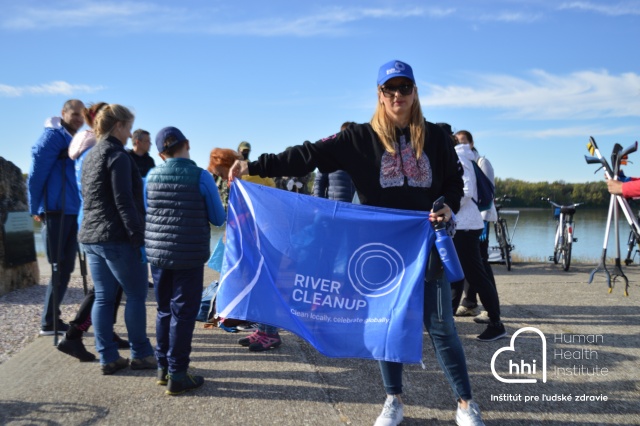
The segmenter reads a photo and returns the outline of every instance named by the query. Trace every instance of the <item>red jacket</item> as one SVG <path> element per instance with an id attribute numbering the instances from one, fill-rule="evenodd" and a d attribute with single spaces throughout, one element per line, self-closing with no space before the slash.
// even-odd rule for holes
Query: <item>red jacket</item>
<path id="1" fill-rule="evenodd" d="M 631 178 L 631 180 L 627 182 L 623 183 L 622 187 L 623 197 L 626 198 L 635 198 L 640 197 L 640 178 Z"/>

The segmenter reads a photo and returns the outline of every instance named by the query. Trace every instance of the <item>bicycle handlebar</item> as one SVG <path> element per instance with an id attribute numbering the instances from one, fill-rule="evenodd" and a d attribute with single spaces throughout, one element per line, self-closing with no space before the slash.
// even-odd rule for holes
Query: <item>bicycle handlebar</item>
<path id="1" fill-rule="evenodd" d="M 543 201 L 547 201 L 553 206 L 559 208 L 574 208 L 580 205 L 585 204 L 583 202 L 575 203 L 568 205 L 562 205 L 558 204 L 550 199 L 550 198 L 541 197 L 542 202 Z"/>
<path id="2" fill-rule="evenodd" d="M 500 197 L 496 197 L 494 198 L 494 202 L 501 202 L 510 201 L 510 198 L 514 197 L 506 194 Z"/>

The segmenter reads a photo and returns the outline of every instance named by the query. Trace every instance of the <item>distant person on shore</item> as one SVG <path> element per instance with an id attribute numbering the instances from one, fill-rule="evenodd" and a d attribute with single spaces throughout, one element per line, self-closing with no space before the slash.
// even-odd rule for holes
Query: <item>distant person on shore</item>
<path id="1" fill-rule="evenodd" d="M 132 356 L 131 369 L 156 369 L 157 365 L 146 330 L 147 266 L 144 251 L 144 233 L 145 215 L 142 180 L 139 172 L 124 147 L 130 137 L 134 116 L 127 108 L 117 104 L 109 104 L 98 112 L 94 121 L 94 130 L 97 143 L 88 153 L 82 166 L 82 178 L 83 218 L 78 238 L 85 250 L 95 289 L 96 296 L 91 315 L 95 333 L 96 349 L 99 353 L 102 374 L 110 375 L 129 366 L 129 360 L 120 356 L 113 334 L 113 314 L 115 309 L 118 287 L 122 287 L 126 296 L 126 302 L 124 315 Z"/>
<path id="2" fill-rule="evenodd" d="M 317 172 L 314 180 L 313 195 L 318 197 L 325 198 L 332 200 L 347 202 L 352 202 L 355 192 L 355 188 L 348 174 L 342 170 L 338 170 L 330 173 Z M 357 124 L 352 122 L 346 122 L 341 125 L 340 131 L 344 131 L 348 126 Z"/>
<path id="3" fill-rule="evenodd" d="M 126 151 L 134 161 L 139 171 L 142 178 L 146 177 L 150 169 L 155 168 L 155 162 L 149 154 L 151 146 L 150 133 L 147 131 L 142 129 L 138 129 L 133 132 L 132 143 L 133 148 Z"/>
<path id="4" fill-rule="evenodd" d="M 147 206 L 146 219 L 145 244 L 154 282 L 157 305 L 156 331 L 157 335 L 156 357 L 158 365 L 157 383 L 167 386 L 166 394 L 175 395 L 200 387 L 204 382 L 204 377 L 188 373 L 193 333 L 201 302 L 204 278 L 204 265 L 210 257 L 210 223 L 220 227 L 225 221 L 225 213 L 214 181 L 209 173 L 196 165 L 190 158 L 190 141 L 176 127 L 165 127 L 158 132 L 155 140 L 157 149 L 164 162 L 152 170 L 146 178 L 145 197 Z"/>
<path id="5" fill-rule="evenodd" d="M 95 289 L 91 287 L 80 305 L 75 317 L 69 324 L 69 328 L 64 337 L 58 344 L 57 349 L 84 362 L 89 362 L 95 360 L 95 355 L 87 350 L 82 341 L 83 333 L 87 331 L 91 325 L 91 312 L 95 298 Z M 81 225 L 83 216 L 83 200 L 81 194 L 81 177 L 83 161 L 90 149 L 97 143 L 93 129 L 93 122 L 98 112 L 108 104 L 104 102 L 98 102 L 83 110 L 84 121 L 89 128 L 76 133 L 73 138 L 68 150 L 70 159 L 75 160 L 76 178 L 79 192 L 80 204 L 78 219 L 78 229 Z M 114 323 L 116 322 L 117 312 L 123 292 L 122 288 L 118 287 L 114 312 Z M 114 332 L 114 339 L 121 350 L 129 347 L 129 342 L 121 338 Z M 79 244 L 79 251 L 84 252 L 83 245 Z"/>
<path id="6" fill-rule="evenodd" d="M 484 223 L 484 229 L 480 238 L 480 252 L 485 270 L 495 288 L 495 280 L 491 266 L 488 260 L 489 256 L 488 251 L 490 239 L 490 230 L 491 223 L 498 221 L 497 211 L 495 206 L 492 202 L 491 208 L 481 212 Z M 456 312 L 456 316 L 474 316 L 474 321 L 478 323 L 489 323 L 489 317 L 486 310 L 480 310 L 477 300 L 477 293 L 475 288 L 468 287 L 468 282 L 465 286 L 464 297 Z M 471 148 L 475 157 L 475 161 L 494 186 L 495 186 L 494 170 L 491 163 L 485 156 L 481 156 L 477 150 L 471 133 L 465 130 L 460 130 L 453 135 L 460 144 L 468 144 Z"/>
<path id="7" fill-rule="evenodd" d="M 63 334 L 69 329 L 68 325 L 60 319 L 60 305 L 65 295 L 74 268 L 77 249 L 78 215 L 80 203 L 75 175 L 74 161 L 68 157 L 68 149 L 74 135 L 84 124 L 82 113 L 85 105 L 79 100 L 73 99 L 65 102 L 61 112 L 61 117 L 53 117 L 45 121 L 45 130 L 31 150 L 31 166 L 28 178 L 28 189 L 30 213 L 37 222 L 43 221 L 42 232 L 47 258 L 50 264 L 57 264 L 59 281 L 57 285 L 57 300 L 53 301 L 53 289 L 55 277 L 53 273 L 47 286 L 42 315 L 40 335 L 53 335 L 56 329 L 59 334 Z M 54 310 L 57 311 L 58 322 L 54 328 Z"/>
<path id="8" fill-rule="evenodd" d="M 469 144 L 462 144 L 450 133 L 457 154 L 464 171 L 463 177 L 464 193 L 460 203 L 460 209 L 456 215 L 457 222 L 456 231 L 453 241 L 468 285 L 477 291 L 488 314 L 490 321 L 484 332 L 477 336 L 478 340 L 487 342 L 506 337 L 507 333 L 500 319 L 500 304 L 495 284 L 485 269 L 480 250 L 480 237 L 484 229 L 484 223 L 479 209 L 474 200 L 478 199 L 476 176 L 472 162 L 475 161 L 476 156 Z M 453 313 L 457 310 L 463 293 L 465 280 L 451 283 Z"/>

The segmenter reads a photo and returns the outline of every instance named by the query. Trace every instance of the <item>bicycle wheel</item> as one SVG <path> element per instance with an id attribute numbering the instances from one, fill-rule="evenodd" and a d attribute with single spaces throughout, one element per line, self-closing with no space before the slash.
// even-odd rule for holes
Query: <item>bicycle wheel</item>
<path id="1" fill-rule="evenodd" d="M 501 261 L 504 262 L 503 240 L 503 235 L 499 220 L 494 223 L 494 228 L 496 237 L 496 241 L 498 248 L 500 252 Z"/>
<path id="2" fill-rule="evenodd" d="M 554 264 L 558 264 L 561 257 L 561 248 L 562 246 L 560 241 L 559 241 L 555 243 L 553 257 Z M 560 226 L 560 222 L 558 222 L 558 227 Z M 557 235 L 557 230 L 556 233 Z"/>
<path id="3" fill-rule="evenodd" d="M 512 264 L 511 253 L 512 248 L 511 244 L 507 241 L 508 235 L 508 228 L 506 220 L 502 219 L 500 222 L 501 232 L 503 236 L 504 248 L 504 257 L 508 272 L 509 270 L 510 272 Z"/>
<path id="4" fill-rule="evenodd" d="M 562 249 L 562 265 L 564 271 L 568 271 L 570 267 L 571 260 L 572 242 L 572 236 L 568 231 L 568 224 L 563 231 L 563 241 L 564 243 Z"/>
<path id="5" fill-rule="evenodd" d="M 633 254 L 635 249 L 636 243 L 636 241 L 635 234 L 631 231 L 628 238 L 628 241 L 627 245 L 628 249 L 627 255 L 624 261 L 625 265 L 627 266 L 633 263 Z"/>

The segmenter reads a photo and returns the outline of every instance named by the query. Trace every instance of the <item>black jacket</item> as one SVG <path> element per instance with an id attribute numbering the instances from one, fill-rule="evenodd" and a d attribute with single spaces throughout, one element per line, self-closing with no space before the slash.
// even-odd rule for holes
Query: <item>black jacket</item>
<path id="1" fill-rule="evenodd" d="M 145 214 L 143 198 L 143 188 L 141 176 L 137 168 L 119 140 L 113 137 L 99 141 L 94 148 L 89 151 L 83 163 L 81 178 L 84 216 L 78 237 L 78 241 L 84 244 L 110 242 L 130 242 L 135 248 L 144 245 L 144 220 Z"/>
<path id="2" fill-rule="evenodd" d="M 136 165 L 140 173 L 141 177 L 146 177 L 148 173 L 151 169 L 155 167 L 155 162 L 151 156 L 147 152 L 142 156 L 137 155 L 132 149 L 126 151 L 129 154 Z"/>
<path id="3" fill-rule="evenodd" d="M 426 127 L 424 149 L 427 165 L 422 167 L 422 183 L 416 184 L 388 165 L 390 161 L 400 162 L 403 156 L 397 152 L 395 158 L 386 152 L 370 124 L 361 124 L 352 126 L 336 135 L 314 143 L 306 142 L 302 145 L 295 146 L 280 154 L 262 154 L 257 161 L 249 163 L 249 174 L 265 177 L 288 176 L 303 176 L 317 168 L 325 174 L 339 170 L 345 170 L 354 182 L 361 204 L 375 206 L 409 210 L 430 211 L 433 203 L 439 196 L 444 195 L 447 204 L 454 212 L 458 212 L 463 192 L 462 169 L 450 138 L 437 126 L 429 122 L 425 122 Z M 398 139 L 402 136 L 408 141 L 409 136 L 406 130 L 404 132 L 398 131 Z"/>

